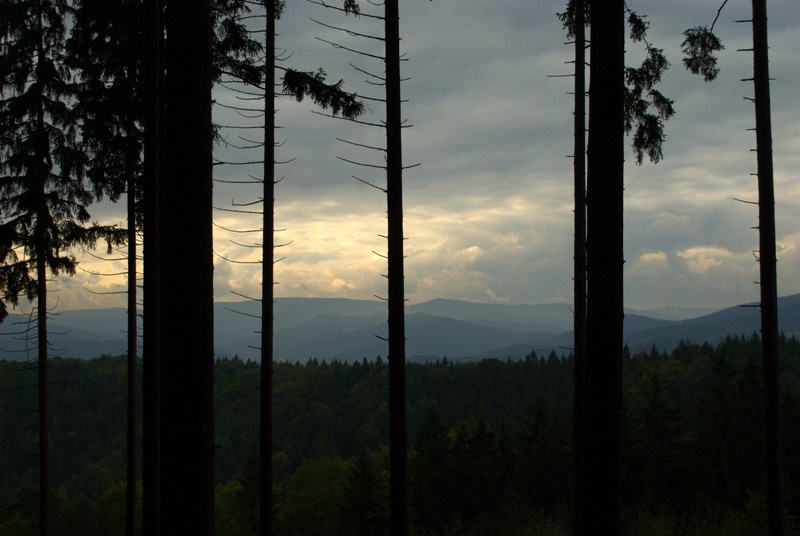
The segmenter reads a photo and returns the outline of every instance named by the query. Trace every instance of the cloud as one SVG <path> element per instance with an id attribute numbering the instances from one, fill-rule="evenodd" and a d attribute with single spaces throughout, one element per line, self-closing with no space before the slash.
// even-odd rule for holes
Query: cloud
<path id="1" fill-rule="evenodd" d="M 555 14 L 564 9 L 564 2 L 436 0 L 401 5 L 402 48 L 409 60 L 402 64 L 404 115 L 413 127 L 403 131 L 404 165 L 422 164 L 404 171 L 406 291 L 411 303 L 439 297 L 517 303 L 570 302 L 572 294 L 572 94 L 572 79 L 546 76 L 570 73 L 572 54 Z M 750 48 L 750 26 L 731 21 L 750 18 L 748 3 L 728 4 L 716 27 L 726 47 L 720 56 L 720 79 L 708 84 L 681 68 L 680 45 L 684 28 L 712 23 L 717 7 L 690 0 L 635 5 L 649 19 L 651 44 L 663 48 L 672 65 L 660 87 L 674 101 L 677 113 L 666 125 L 665 159 L 657 165 L 636 166 L 628 148 L 625 183 L 625 298 L 628 305 L 644 308 L 666 305 L 723 306 L 757 300 L 758 271 L 752 251 L 758 248 L 756 207 L 733 200 L 756 200 L 755 164 L 752 105 L 741 98 L 752 95 L 752 86 L 739 80 L 751 77 L 752 57 L 739 48 Z M 381 169 L 357 166 L 336 157 L 382 166 L 383 152 L 339 142 L 337 138 L 381 148 L 385 142 L 383 130 L 312 114 L 313 104 L 285 98 L 278 102 L 279 161 L 293 161 L 279 166 L 275 208 L 279 243 L 275 293 L 280 296 L 313 296 L 370 299 L 385 293 L 386 260 L 372 252 L 385 253 L 386 201 L 382 193 L 355 180 L 353 174 L 382 188 L 386 180 Z M 770 42 L 778 254 L 779 293 L 800 293 L 800 176 L 800 122 L 800 71 L 796 51 L 800 45 L 800 15 L 794 2 L 783 0 L 770 3 Z M 292 56 L 286 64 L 308 71 L 323 65 L 331 82 L 344 78 L 346 89 L 380 97 L 381 88 L 364 82 L 372 78 L 350 67 L 349 63 L 381 76 L 383 64 L 338 50 L 313 38 L 318 36 L 370 52 L 380 51 L 380 42 L 366 42 L 311 23 L 309 16 L 366 33 L 382 31 L 364 18 L 345 18 L 309 3 L 290 4 L 278 25 L 278 43 Z M 260 294 L 260 266 L 215 261 L 216 299 L 237 299 L 230 290 L 253 296 Z M 228 259 L 260 261 L 260 250 L 233 244 L 259 245 L 258 233 L 244 234 L 215 229 L 215 250 Z M 260 184 L 215 183 L 215 203 L 220 209 L 258 200 L 262 196 Z M 84 273 L 63 284 L 62 303 L 96 303 L 81 287 L 95 285 L 97 278 Z M 261 229 L 261 216 L 215 211 L 215 223 L 231 229 Z M 215 177 L 223 181 L 251 181 L 262 176 L 261 165 L 214 167 Z M 246 153 L 220 145 L 216 157 L 226 161 L 257 161 L 262 157 L 257 149 Z M 218 106 L 213 113 L 222 124 L 259 124 Z M 125 221 L 120 206 L 101 205 L 96 208 L 101 221 Z M 232 143 L 261 139 L 257 130 L 225 132 Z M 370 101 L 369 122 L 382 121 L 382 103 Z M 214 96 L 223 103 L 238 102 L 231 92 L 218 87 Z M 630 62 L 641 56 L 640 45 L 627 46 Z M 108 303 L 122 303 L 110 295 Z"/>

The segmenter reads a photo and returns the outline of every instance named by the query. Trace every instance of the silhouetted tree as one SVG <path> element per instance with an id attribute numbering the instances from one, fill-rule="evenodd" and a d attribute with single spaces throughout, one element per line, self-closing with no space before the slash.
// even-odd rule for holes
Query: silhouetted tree
<path id="1" fill-rule="evenodd" d="M 784 533 L 780 425 L 780 391 L 778 348 L 778 320 L 775 221 L 775 206 L 769 72 L 768 63 L 768 41 L 766 0 L 753 0 L 753 28 L 754 84 L 758 184 L 759 200 L 759 245 L 761 328 L 761 352 L 764 383 L 764 427 L 768 533 L 772 536 L 780 536 Z"/>
<path id="2" fill-rule="evenodd" d="M 768 533 L 772 536 L 779 536 L 785 533 L 784 521 L 781 464 L 780 388 L 778 348 L 777 263 L 776 253 L 775 206 L 770 95 L 767 17 L 766 0 L 752 0 L 753 68 L 754 98 L 758 188 L 758 220 L 759 248 L 761 327 L 761 352 L 764 398 L 764 451 Z M 727 0 L 720 7 L 711 27 L 695 27 L 685 31 L 682 47 L 685 56 L 684 64 L 693 74 L 701 74 L 707 82 L 714 80 L 719 73 L 715 53 L 725 48 L 712 30 Z"/>
<path id="3" fill-rule="evenodd" d="M 210 1 L 168 0 L 166 7 L 166 85 L 165 152 L 166 172 L 159 182 L 159 278 L 161 306 L 160 328 L 161 390 L 161 530 L 164 534 L 214 534 L 213 418 L 213 291 L 211 87 L 212 83 L 212 22 Z"/>
<path id="4" fill-rule="evenodd" d="M 3 230 L 0 234 L 7 247 L 23 252 L 23 256 L 4 254 L 13 263 L 2 267 L 6 293 L 24 291 L 30 297 L 36 296 L 36 332 L 32 337 L 37 348 L 39 420 L 39 531 L 43 535 L 48 533 L 49 468 L 48 399 L 48 279 L 61 273 L 73 275 L 77 260 L 68 251 L 77 246 L 93 248 L 99 238 L 106 238 L 110 247 L 125 240 L 114 228 L 95 225 L 84 227 L 91 219 L 86 207 L 93 199 L 84 182 L 84 156 L 77 147 L 75 124 L 70 109 L 71 94 L 70 74 L 65 67 L 63 54 L 68 6 L 63 2 L 0 2 L 2 17 L 0 29 L 0 78 L 2 82 L 0 108 L 0 189 L 0 212 Z M 36 275 L 22 277 L 23 272 Z M 31 284 L 34 279 L 36 283 L 35 292 Z M 16 302 L 16 295 L 8 301 Z"/>
<path id="5" fill-rule="evenodd" d="M 585 493 L 586 501 L 579 510 L 585 522 L 586 534 L 614 535 L 620 532 L 619 507 L 619 481 L 622 385 L 623 271 L 623 196 L 625 116 L 625 78 L 624 47 L 625 37 L 624 2 L 620 0 L 592 3 L 591 59 L 590 82 L 587 202 L 587 350 L 585 394 L 584 441 L 591 446 L 584 451 Z"/>
<path id="6" fill-rule="evenodd" d="M 387 155 L 386 159 L 388 216 L 388 254 L 389 394 L 390 428 L 390 484 L 391 536 L 404 536 L 408 534 L 408 490 L 405 355 L 404 283 L 402 166 L 401 112 L 400 79 L 400 44 L 398 0 L 386 0 L 385 4 L 386 122 Z"/>
<path id="7" fill-rule="evenodd" d="M 274 219 L 275 201 L 275 151 L 276 147 L 275 130 L 275 103 L 276 99 L 275 80 L 277 67 L 276 32 L 275 27 L 285 5 L 282 0 L 264 0 L 265 40 L 264 45 L 257 45 L 244 36 L 226 41 L 241 43 L 232 50 L 245 52 L 245 57 L 224 71 L 231 75 L 234 80 L 257 87 L 263 82 L 264 116 L 264 142 L 254 145 L 263 149 L 262 170 L 262 226 L 261 230 L 262 272 L 261 310 L 260 341 L 261 368 L 260 387 L 260 478 L 259 513 L 261 534 L 272 534 L 274 508 L 272 462 L 272 401 L 274 294 L 274 252 L 276 248 Z M 300 101 L 308 97 L 323 108 L 331 108 L 333 114 L 352 119 L 364 112 L 364 107 L 351 95 L 342 91 L 342 80 L 335 84 L 326 84 L 324 71 L 320 69 L 316 72 L 304 72 L 280 67 L 284 72 L 282 83 L 283 93 L 290 95 Z M 246 56 L 255 49 L 263 54 L 263 64 L 258 65 Z M 350 3 L 346 3 L 346 11 L 354 9 Z M 226 35 L 237 34 L 228 30 Z M 253 93 L 241 91 L 249 96 Z M 243 97 L 252 100 L 253 96 Z"/>
<path id="8" fill-rule="evenodd" d="M 602 210 L 619 211 L 618 219 L 611 228 L 604 228 L 610 220 L 584 230 L 586 207 L 584 169 L 584 51 L 585 47 L 584 24 L 594 23 L 593 4 L 587 0 L 568 0 L 566 11 L 558 15 L 569 37 L 574 37 L 576 49 L 575 76 L 575 161 L 574 165 L 575 195 L 575 240 L 574 263 L 575 311 L 574 426 L 575 460 L 575 534 L 583 534 L 590 519 L 583 514 L 583 505 L 593 500 L 584 480 L 589 470 L 582 467 L 586 445 L 592 440 L 584 436 L 586 426 L 593 426 L 584 412 L 591 401 L 585 383 L 597 381 L 589 371 L 598 363 L 586 364 L 597 340 L 588 335 L 589 306 L 585 301 L 588 295 L 590 304 L 595 297 L 586 290 L 587 280 L 595 280 L 596 287 L 609 272 L 604 268 L 599 268 L 605 274 L 595 278 L 590 275 L 597 264 L 586 264 L 588 255 L 586 238 L 591 230 L 604 233 L 607 239 L 618 234 L 619 262 L 619 288 L 616 282 L 606 292 L 619 292 L 618 303 L 622 301 L 621 273 L 622 199 L 622 161 L 613 167 L 619 170 L 619 184 L 612 187 L 612 193 L 603 192 L 614 200 L 610 206 L 594 206 L 592 213 L 597 214 Z M 639 67 L 624 66 L 624 21 L 622 38 L 623 90 L 623 133 L 632 135 L 631 143 L 637 164 L 642 164 L 645 153 L 654 164 L 663 157 L 664 122 L 674 114 L 673 103 L 655 88 L 669 64 L 661 50 L 651 45 L 646 38 L 648 23 L 623 2 L 622 7 L 627 16 L 630 41 L 645 43 L 646 57 Z M 616 311 L 616 302 L 611 306 L 615 315 L 620 314 L 619 325 L 611 331 L 621 330 L 622 310 Z M 601 154 L 614 143 L 607 141 L 602 151 L 594 151 L 595 155 Z M 599 310 L 595 309 L 595 321 L 600 319 Z M 602 159 L 616 160 L 617 154 Z M 593 125 L 602 128 L 602 122 L 598 121 Z M 603 259 L 600 264 L 610 263 L 609 259 Z M 595 255 L 604 255 L 598 248 Z M 613 376 L 617 373 L 613 371 L 606 371 Z"/>
<path id="9" fill-rule="evenodd" d="M 259 534 L 266 536 L 271 536 L 273 532 L 273 513 L 274 507 L 272 457 L 273 451 L 272 403 L 273 391 L 272 387 L 274 350 L 273 340 L 274 318 L 274 251 L 275 247 L 274 232 L 275 180 L 275 39 L 276 35 L 275 26 L 281 5 L 276 7 L 276 0 L 265 0 L 266 12 L 266 33 L 264 75 L 264 145 L 262 213 L 262 279 L 261 302 L 262 306 L 261 329 L 260 396 L 260 473 Z"/>
<path id="10" fill-rule="evenodd" d="M 80 81 L 76 91 L 77 103 L 75 112 L 79 115 L 82 147 L 90 158 L 87 168 L 87 176 L 97 196 L 105 196 L 116 202 L 124 191 L 127 199 L 127 361 L 128 366 L 126 514 L 126 534 L 132 536 L 135 530 L 137 466 L 137 356 L 138 334 L 137 289 L 137 222 L 140 211 L 136 205 L 141 191 L 141 168 L 143 110 L 141 86 L 142 68 L 142 1 L 132 0 L 118 3 L 116 9 L 109 10 L 107 2 L 96 0 L 78 0 L 73 5 L 75 21 L 68 41 L 69 65 L 76 70 Z"/>
<path id="11" fill-rule="evenodd" d="M 402 134 L 400 58 L 399 8 L 397 0 L 387 0 L 384 4 L 384 16 L 367 15 L 371 18 L 383 19 L 384 37 L 371 37 L 384 41 L 385 49 L 383 59 L 385 66 L 385 76 L 369 75 L 381 81 L 385 89 L 385 99 L 375 99 L 386 103 L 386 119 L 384 125 L 371 124 L 384 127 L 386 136 L 386 149 L 367 146 L 368 148 L 385 151 L 386 188 L 375 187 L 386 193 L 388 226 L 387 234 L 388 282 L 388 325 L 390 464 L 390 503 L 391 535 L 404 536 L 408 533 L 408 479 L 405 369 L 406 365 L 405 350 L 404 285 L 402 165 Z M 346 0 L 341 11 L 359 13 L 357 2 Z M 327 7 L 332 7 L 322 2 L 317 2 Z"/>
<path id="12" fill-rule="evenodd" d="M 586 261 L 586 93 L 585 84 L 586 62 L 586 15 L 587 3 L 583 0 L 573 0 L 568 3 L 566 12 L 558 15 L 569 36 L 574 39 L 575 54 L 574 73 L 574 114 L 573 133 L 574 139 L 573 162 L 574 216 L 573 277 L 573 353 L 574 359 L 573 382 L 573 429 L 575 494 L 580 493 L 585 489 L 582 483 L 583 473 L 581 468 L 585 443 L 583 439 L 584 395 L 586 356 L 586 278 L 587 274 Z M 579 511 L 582 500 L 575 498 L 573 506 L 573 515 L 576 534 L 582 534 L 581 522 L 583 518 Z"/>
<path id="13" fill-rule="evenodd" d="M 143 226 L 143 297 L 144 301 L 143 310 L 142 435 L 142 504 L 143 532 L 149 536 L 160 536 L 160 528 L 160 327 L 159 212 L 159 188 L 163 156 L 163 127 L 164 115 L 163 73 L 164 63 L 162 59 L 163 37 L 162 0 L 143 0 L 143 30 L 144 42 L 142 50 L 144 57 L 143 88 L 143 202 L 142 206 Z"/>

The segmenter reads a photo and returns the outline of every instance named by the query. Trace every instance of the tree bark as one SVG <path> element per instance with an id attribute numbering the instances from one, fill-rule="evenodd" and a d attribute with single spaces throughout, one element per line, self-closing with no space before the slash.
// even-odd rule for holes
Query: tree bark
<path id="1" fill-rule="evenodd" d="M 263 199 L 262 246 L 262 289 L 260 407 L 260 535 L 271 536 L 273 532 L 272 514 L 273 508 L 273 494 L 272 489 L 273 479 L 272 462 L 273 440 L 272 419 L 273 339 L 274 303 L 274 210 L 275 188 L 274 174 L 275 162 L 275 100 L 274 89 L 275 67 L 275 26 L 276 18 L 275 1 L 266 0 L 267 20 L 265 58 L 264 98 L 265 102 L 264 129 Z"/>
<path id="2" fill-rule="evenodd" d="M 585 445 L 583 438 L 585 369 L 586 365 L 586 160 L 585 121 L 585 21 L 584 0 L 576 0 L 575 33 L 574 137 L 574 327 L 573 413 L 574 471 L 574 531 L 576 535 L 583 534 L 582 518 L 581 514 L 586 497 L 583 482 L 582 462 Z"/>
<path id="3" fill-rule="evenodd" d="M 135 178 L 131 175 L 127 181 L 127 199 L 128 225 L 127 229 L 128 251 L 128 285 L 127 296 L 128 300 L 127 323 L 127 422 L 126 485 L 126 514 L 125 518 L 126 536 L 135 536 L 135 526 L 137 467 L 136 444 L 137 414 L 137 286 L 136 207 Z"/>
<path id="4" fill-rule="evenodd" d="M 405 370 L 404 281 L 402 170 L 401 109 L 400 85 L 399 18 L 398 0 L 385 0 L 386 80 L 386 105 L 388 233 L 388 301 L 390 452 L 390 515 L 392 536 L 404 536 L 408 534 L 407 449 Z"/>
<path id="5" fill-rule="evenodd" d="M 619 504 L 619 478 L 620 456 L 623 324 L 623 179 L 624 157 L 624 4 L 622 0 L 611 0 L 592 4 L 591 83 L 590 88 L 587 203 L 587 354 L 585 378 L 585 453 L 583 469 L 586 487 L 586 500 L 580 513 L 587 533 L 609 536 L 620 533 Z"/>
<path id="6" fill-rule="evenodd" d="M 166 91 L 166 174 L 160 182 L 160 275 L 162 308 L 161 323 L 161 529 L 164 534 L 214 535 L 213 376 L 214 355 L 213 340 L 212 134 L 211 119 L 211 9 L 209 0 L 167 0 Z"/>
<path id="7" fill-rule="evenodd" d="M 753 35 L 755 107 L 759 204 L 759 251 L 761 318 L 761 352 L 764 382 L 764 429 L 768 535 L 773 536 L 782 536 L 784 532 L 781 476 L 781 452 L 779 404 L 778 320 L 776 257 L 775 205 L 772 148 L 771 113 L 768 59 L 768 45 L 766 0 L 753 0 Z"/>
<path id="8" fill-rule="evenodd" d="M 41 536 L 47 536 L 49 529 L 49 446 L 48 409 L 48 365 L 47 304 L 47 270 L 46 265 L 47 251 L 47 245 L 43 243 L 44 237 L 37 233 L 37 275 L 37 351 L 38 373 L 38 398 L 39 456 L 39 532 Z M 37 227 L 42 224 L 46 217 L 40 210 L 37 216 Z M 41 199 L 44 204 L 44 184 L 42 180 Z"/>
<path id="9" fill-rule="evenodd" d="M 37 338 L 39 457 L 39 531 L 41 536 L 47 536 L 49 529 L 49 445 L 48 408 L 48 365 L 47 294 L 47 260 L 51 253 L 47 229 L 50 218 L 47 202 L 46 181 L 50 170 L 48 165 L 50 144 L 46 127 L 43 89 L 41 84 L 37 84 L 37 115 L 36 120 L 37 138 L 34 173 L 36 202 L 35 238 L 37 282 Z M 48 78 L 40 72 L 45 69 L 46 55 L 43 14 L 40 8 L 38 15 L 37 78 L 44 81 Z"/>
<path id="10" fill-rule="evenodd" d="M 160 532 L 160 385 L 159 332 L 160 326 L 159 301 L 158 235 L 159 229 L 158 208 L 162 137 L 161 132 L 163 106 L 161 48 L 162 37 L 161 0 L 144 0 L 145 78 L 144 101 L 145 111 L 144 134 L 144 193 L 143 204 L 144 238 L 143 243 L 144 265 L 143 366 L 142 396 L 143 400 L 142 477 L 143 482 L 142 499 L 143 533 L 148 536 L 158 536 Z"/>

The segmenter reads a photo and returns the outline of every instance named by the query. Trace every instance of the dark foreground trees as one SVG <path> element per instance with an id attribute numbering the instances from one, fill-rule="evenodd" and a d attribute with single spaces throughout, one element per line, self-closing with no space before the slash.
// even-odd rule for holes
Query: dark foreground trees
<path id="1" fill-rule="evenodd" d="M 571 490 L 571 359 L 552 355 L 513 361 L 487 360 L 475 363 L 408 364 L 411 534 L 569 534 Z M 761 476 L 760 399 L 757 377 L 759 337 L 731 337 L 714 346 L 682 343 L 671 352 L 626 352 L 623 357 L 625 415 L 621 515 L 625 534 L 711 535 L 763 533 L 765 498 Z M 388 490 L 388 462 L 385 393 L 388 377 L 386 361 L 275 363 L 275 535 L 305 534 L 310 526 L 336 536 L 346 522 L 360 528 L 387 526 L 386 498 Z M 53 396 L 64 402 L 64 410 L 53 414 L 53 485 L 61 490 L 55 496 L 51 528 L 53 536 L 118 536 L 123 525 L 125 362 L 117 356 L 90 360 L 52 359 Z M 219 536 L 247 536 L 258 509 L 250 497 L 257 492 L 258 397 L 259 365 L 234 359 L 215 362 L 216 422 L 216 525 Z M 20 448 L 35 447 L 35 415 L 27 410 L 36 406 L 19 388 L 35 381 L 35 371 L 20 371 L 16 363 L 0 362 L 0 403 L 4 408 L 5 435 L 0 436 L 0 457 L 5 484 L 0 490 L 0 531 L 19 535 L 35 524 L 29 488 L 36 485 L 35 456 L 17 457 Z M 798 451 L 800 412 L 800 345 L 796 338 L 779 338 L 784 383 L 781 401 L 785 434 L 787 513 L 791 521 L 799 509 Z"/>
<path id="2" fill-rule="evenodd" d="M 48 302 L 48 280 L 62 273 L 73 274 L 77 263 L 70 250 L 76 247 L 94 248 L 98 240 L 105 238 L 109 246 L 123 243 L 124 237 L 113 228 L 91 225 L 87 207 L 94 198 L 84 178 L 85 159 L 76 142 L 77 125 L 70 106 L 74 90 L 64 60 L 68 8 L 66 2 L 0 2 L 0 70 L 0 190 L 0 247 L 4 248 L 2 268 L 3 300 L 15 304 L 21 295 L 36 300 L 33 324 L 23 329 L 22 336 L 30 340 L 35 349 L 38 373 L 39 485 L 39 533 L 48 534 L 50 485 L 48 386 L 49 352 L 47 321 L 53 305 Z"/>
<path id="3" fill-rule="evenodd" d="M 159 182 L 159 282 L 161 306 L 160 323 L 161 428 L 160 433 L 161 470 L 161 533 L 166 534 L 214 534 L 213 366 L 214 362 L 213 331 L 212 158 L 211 88 L 212 84 L 212 26 L 210 1 L 169 0 L 166 11 L 166 60 L 165 173 Z"/>
<path id="4" fill-rule="evenodd" d="M 767 494 L 767 510 L 766 514 L 768 534 L 778 536 L 784 534 L 782 475 L 781 422 L 779 409 L 780 387 L 778 340 L 777 258 L 776 251 L 775 200 L 773 166 L 767 17 L 766 0 L 752 0 L 753 70 L 754 97 L 748 100 L 753 102 L 755 110 L 755 122 L 758 192 L 758 233 L 759 241 L 758 258 L 760 274 L 759 288 L 761 315 L 761 357 L 764 398 L 763 403 L 764 421 L 763 425 L 765 482 Z M 707 82 L 717 78 L 719 71 L 715 54 L 724 48 L 719 38 L 712 32 L 726 1 L 721 6 L 711 27 L 695 27 L 684 32 L 685 39 L 682 45 L 684 66 L 693 73 L 702 75 Z"/>
<path id="5" fill-rule="evenodd" d="M 585 534 L 610 535 L 619 534 L 619 473 L 622 420 L 623 275 L 623 191 L 625 123 L 624 4 L 622 0 L 592 3 L 592 14 L 587 195 L 587 330 L 586 343 L 588 350 L 585 371 L 584 425 L 583 440 L 591 447 L 584 450 L 583 467 L 584 500 L 579 507 L 579 514 L 585 522 Z"/>

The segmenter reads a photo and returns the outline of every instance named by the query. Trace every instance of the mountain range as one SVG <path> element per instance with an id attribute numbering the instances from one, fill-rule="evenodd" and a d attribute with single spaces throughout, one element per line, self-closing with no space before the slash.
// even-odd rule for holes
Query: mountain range
<path id="1" fill-rule="evenodd" d="M 522 305 L 477 303 L 443 299 L 406 306 L 406 354 L 410 360 L 434 360 L 445 356 L 451 359 L 477 359 L 485 357 L 520 358 L 534 350 L 540 355 L 551 352 L 568 353 L 572 343 L 572 309 L 570 304 Z M 387 332 L 385 301 L 313 298 L 278 298 L 275 303 L 275 359 L 303 362 L 309 358 L 349 360 L 386 355 L 387 343 L 381 339 Z M 668 307 L 645 311 L 625 310 L 624 339 L 632 351 L 649 349 L 653 345 L 668 352 L 682 340 L 715 344 L 726 335 L 749 335 L 759 330 L 759 308 L 751 305 L 717 310 Z M 52 354 L 85 358 L 125 354 L 125 308 L 108 308 L 55 312 L 50 322 Z M 215 350 L 218 357 L 238 357 L 258 360 L 259 320 L 260 308 L 258 302 L 217 302 L 215 306 Z M 14 314 L 0 326 L 0 359 L 22 360 L 35 357 L 35 349 L 22 338 L 28 318 Z M 800 336 L 800 294 L 779 298 L 779 325 L 785 334 Z"/>

